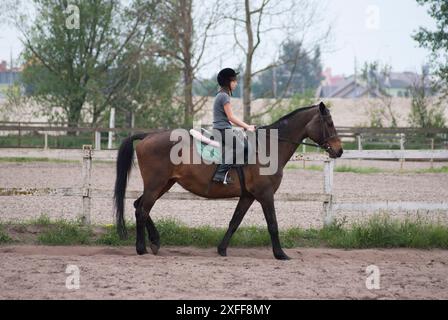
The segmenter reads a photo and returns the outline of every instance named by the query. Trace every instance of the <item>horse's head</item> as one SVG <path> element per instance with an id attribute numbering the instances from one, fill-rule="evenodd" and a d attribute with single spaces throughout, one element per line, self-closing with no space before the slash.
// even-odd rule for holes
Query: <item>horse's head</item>
<path id="1" fill-rule="evenodd" d="M 333 123 L 332 118 L 328 109 L 322 101 L 318 107 L 318 111 L 311 121 L 307 124 L 306 128 L 308 137 L 328 152 L 330 158 L 338 158 L 342 156 L 343 150 L 341 141 L 337 134 L 336 130 Z"/>

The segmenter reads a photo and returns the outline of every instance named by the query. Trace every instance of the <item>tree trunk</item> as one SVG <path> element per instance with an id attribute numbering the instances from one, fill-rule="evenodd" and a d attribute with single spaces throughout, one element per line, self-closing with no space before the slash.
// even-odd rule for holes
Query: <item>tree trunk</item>
<path id="1" fill-rule="evenodd" d="M 68 114 L 68 127 L 71 128 L 77 128 L 81 117 L 81 113 L 83 102 L 79 101 L 73 101 L 70 105 L 70 106 Z M 72 136 L 76 136 L 78 132 L 74 131 L 68 131 L 67 135 Z"/>
<path id="2" fill-rule="evenodd" d="M 182 26 L 181 43 L 183 54 L 183 64 L 184 90 L 184 125 L 191 128 L 194 114 L 193 93 L 194 72 L 192 64 L 193 29 L 192 10 L 192 0 L 180 0 L 180 8 L 182 23 L 181 21 Z"/>
<path id="3" fill-rule="evenodd" d="M 243 89 L 243 105 L 244 115 L 243 120 L 247 123 L 251 123 L 251 93 L 252 63 L 254 47 L 254 43 L 252 27 L 251 20 L 250 5 L 249 0 L 245 0 L 245 9 L 246 19 L 245 23 L 248 40 L 248 46 L 246 56 L 246 63 L 243 81 L 244 84 Z"/>
<path id="4" fill-rule="evenodd" d="M 191 67 L 191 65 L 186 65 L 183 70 L 184 76 L 184 101 L 185 105 L 184 116 L 184 120 L 185 126 L 189 127 L 192 125 L 194 114 L 194 109 L 192 88 L 193 82 L 193 71 Z"/>

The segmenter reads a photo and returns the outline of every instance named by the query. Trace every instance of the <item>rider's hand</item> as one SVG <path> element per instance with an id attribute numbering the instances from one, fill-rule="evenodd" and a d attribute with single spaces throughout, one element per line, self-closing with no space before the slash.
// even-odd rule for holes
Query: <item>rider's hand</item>
<path id="1" fill-rule="evenodd" d="M 248 131 L 255 132 L 256 131 L 256 127 L 254 125 L 250 125 L 245 129 Z"/>

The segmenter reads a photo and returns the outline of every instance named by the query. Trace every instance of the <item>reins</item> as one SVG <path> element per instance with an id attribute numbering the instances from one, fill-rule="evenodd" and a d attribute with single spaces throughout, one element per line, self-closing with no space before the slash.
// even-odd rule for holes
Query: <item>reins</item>
<path id="1" fill-rule="evenodd" d="M 331 135 L 327 137 L 326 136 L 327 131 L 324 125 L 324 117 L 329 117 L 329 115 L 322 115 L 321 113 L 320 117 L 322 125 L 324 140 L 321 144 L 313 143 L 308 143 L 301 141 L 296 141 L 282 137 L 278 137 L 278 140 L 287 142 L 298 146 L 299 145 L 303 145 L 310 146 L 323 149 L 328 151 L 331 147 L 329 146 L 328 141 L 333 138 L 338 137 L 337 135 Z M 257 131 L 260 129 L 265 129 L 266 127 L 267 126 L 263 126 L 261 127 L 257 127 L 256 130 Z M 266 132 L 268 136 L 269 134 L 270 133 Z"/>

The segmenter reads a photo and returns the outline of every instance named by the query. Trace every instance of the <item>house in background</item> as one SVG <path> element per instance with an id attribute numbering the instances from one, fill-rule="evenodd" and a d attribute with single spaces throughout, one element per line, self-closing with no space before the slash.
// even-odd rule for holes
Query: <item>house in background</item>
<path id="1" fill-rule="evenodd" d="M 410 97 L 410 89 L 416 82 L 420 81 L 421 76 L 419 74 L 412 72 L 391 72 L 387 77 L 378 77 L 379 86 L 382 88 L 381 92 L 378 88 L 378 85 L 374 86 L 370 85 L 358 75 L 352 75 L 347 77 L 339 76 L 332 76 L 330 67 L 322 74 L 325 78 L 319 87 L 316 92 L 316 97 L 321 98 L 344 98 L 348 99 L 361 98 L 377 98 L 385 95 L 384 92 L 391 97 Z M 429 81 L 425 85 L 429 92 L 430 85 Z"/>
<path id="2" fill-rule="evenodd" d="M 8 68 L 8 65 L 6 61 L 1 61 L 0 64 L 0 101 L 4 99 L 5 99 L 5 91 L 8 87 L 13 85 L 19 81 L 21 72 L 20 68 Z"/>

